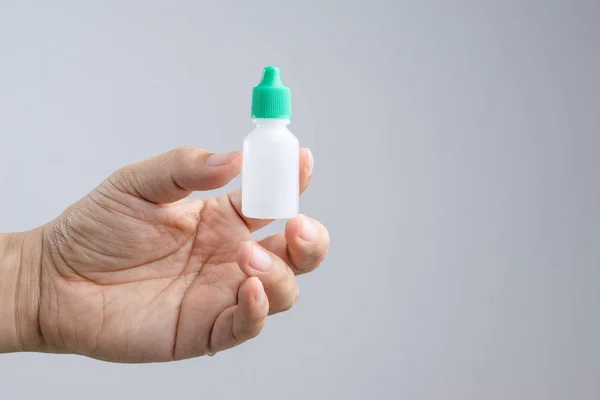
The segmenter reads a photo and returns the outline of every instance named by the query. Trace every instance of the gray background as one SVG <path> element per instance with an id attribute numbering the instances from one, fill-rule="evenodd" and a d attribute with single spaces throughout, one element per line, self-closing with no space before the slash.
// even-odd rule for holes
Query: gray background
<path id="1" fill-rule="evenodd" d="M 315 153 L 314 183 L 301 202 L 302 211 L 323 221 L 331 229 L 331 254 L 320 270 L 300 279 L 303 296 L 291 312 L 271 318 L 261 336 L 245 345 L 215 356 L 168 364 L 116 365 L 73 356 L 22 354 L 0 356 L 0 397 L 8 399 L 32 396 L 68 399 L 174 398 L 351 399 L 600 399 L 600 3 L 596 1 L 304 1 L 118 1 L 54 2 L 0 1 L 0 167 L 2 231 L 26 230 L 50 220 L 120 166 L 183 145 L 197 145 L 216 152 L 237 149 L 252 126 L 249 118 L 250 92 L 265 65 L 278 65 L 294 96 L 294 119 L 290 129 Z M 280 222 L 260 235 L 282 229 Z"/>

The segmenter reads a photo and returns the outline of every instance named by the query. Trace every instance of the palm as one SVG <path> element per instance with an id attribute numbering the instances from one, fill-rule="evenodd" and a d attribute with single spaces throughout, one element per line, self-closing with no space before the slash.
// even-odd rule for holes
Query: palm
<path id="1" fill-rule="evenodd" d="M 163 361 L 202 355 L 234 346 L 240 341 L 219 322 L 237 304 L 239 287 L 248 277 L 235 260 L 239 242 L 251 240 L 251 231 L 228 197 L 182 200 L 168 204 L 156 204 L 118 189 L 113 185 L 105 183 L 74 205 L 48 229 L 47 248 L 52 267 L 43 270 L 41 304 L 49 304 L 49 309 L 41 314 L 40 322 L 42 333 L 58 350 L 82 354 L 105 360 L 128 362 Z"/>

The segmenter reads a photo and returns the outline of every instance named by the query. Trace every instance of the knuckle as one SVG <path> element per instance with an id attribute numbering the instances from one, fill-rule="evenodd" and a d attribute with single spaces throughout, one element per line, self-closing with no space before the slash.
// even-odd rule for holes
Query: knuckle
<path id="1" fill-rule="evenodd" d="M 172 151 L 172 157 L 176 163 L 180 163 L 184 165 L 189 165 L 194 163 L 200 155 L 207 153 L 203 149 L 191 146 L 183 146 L 177 148 Z"/>
<path id="2" fill-rule="evenodd" d="M 305 253 L 302 256 L 298 257 L 299 259 L 295 266 L 296 270 L 300 273 L 308 273 L 313 271 L 319 267 L 326 257 L 328 251 L 329 245 L 328 243 L 324 243 L 324 244 L 313 250 Z"/>
<path id="3" fill-rule="evenodd" d="M 126 166 L 120 168 L 114 172 L 98 187 L 105 193 L 115 190 L 120 193 L 132 194 L 136 192 L 135 188 L 140 186 L 140 179 L 139 172 L 134 164 Z"/>
<path id="4" fill-rule="evenodd" d="M 119 190 L 123 189 L 123 183 L 127 181 L 130 174 L 130 168 L 126 166 L 127 167 L 122 167 L 112 173 L 105 181 L 105 186 L 114 188 Z"/>
<path id="5" fill-rule="evenodd" d="M 187 146 L 182 146 L 175 148 L 172 152 L 178 156 L 193 155 L 200 153 L 205 153 L 204 149 L 198 147 L 190 146 L 189 146 L 185 145 Z"/>
<path id="6" fill-rule="evenodd" d="M 297 301 L 300 293 L 297 285 L 294 290 L 287 296 L 283 299 L 280 305 L 279 310 L 279 311 L 284 312 L 291 310 Z"/>

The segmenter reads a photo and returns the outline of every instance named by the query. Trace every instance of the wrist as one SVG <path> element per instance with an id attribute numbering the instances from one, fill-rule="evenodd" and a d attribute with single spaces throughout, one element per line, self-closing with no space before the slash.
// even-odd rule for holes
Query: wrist
<path id="1" fill-rule="evenodd" d="M 38 322 L 41 272 L 43 227 L 41 227 L 30 231 L 6 234 L 0 234 L 0 353 L 23 351 L 37 351 L 42 349 L 43 342 Z"/>

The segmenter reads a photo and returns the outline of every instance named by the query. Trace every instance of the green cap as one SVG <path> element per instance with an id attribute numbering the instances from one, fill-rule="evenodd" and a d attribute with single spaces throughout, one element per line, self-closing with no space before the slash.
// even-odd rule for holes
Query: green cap
<path id="1" fill-rule="evenodd" d="M 291 118 L 291 100 L 290 89 L 284 85 L 281 80 L 279 68 L 272 66 L 266 66 L 263 71 L 262 79 L 258 85 L 253 88 L 252 97 L 252 105 L 251 114 L 252 118 L 287 119 Z"/>

